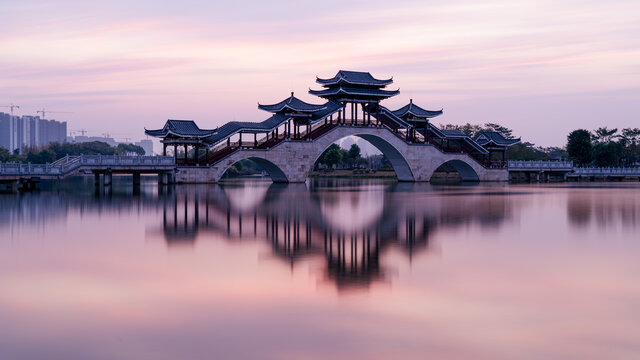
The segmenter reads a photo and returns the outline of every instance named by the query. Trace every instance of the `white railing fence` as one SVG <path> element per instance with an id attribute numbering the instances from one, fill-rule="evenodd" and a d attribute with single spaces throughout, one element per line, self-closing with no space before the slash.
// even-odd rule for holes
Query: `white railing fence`
<path id="1" fill-rule="evenodd" d="M 121 167 L 140 167 L 144 168 L 165 167 L 175 166 L 175 158 L 168 156 L 129 156 L 111 155 L 107 156 L 99 155 L 90 155 L 68 156 L 68 155 L 50 164 L 10 163 L 0 163 L 0 175 L 28 175 L 33 176 L 64 175 L 80 167 L 102 167 L 106 166 Z"/>
<path id="2" fill-rule="evenodd" d="M 575 168 L 573 174 L 578 175 L 589 175 L 596 176 L 601 175 L 605 176 L 610 175 L 616 175 L 629 176 L 640 175 L 640 168 Z"/>
<path id="3" fill-rule="evenodd" d="M 573 169 L 573 161 L 534 161 L 512 160 L 508 160 L 508 168 L 511 169 L 569 169 Z"/>

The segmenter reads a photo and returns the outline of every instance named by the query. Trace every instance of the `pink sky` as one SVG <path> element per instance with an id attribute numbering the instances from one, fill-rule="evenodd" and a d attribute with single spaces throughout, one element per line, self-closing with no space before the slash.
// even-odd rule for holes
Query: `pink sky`
<path id="1" fill-rule="evenodd" d="M 206 129 L 234 120 L 261 121 L 269 115 L 257 109 L 257 103 L 275 103 L 293 91 L 305 101 L 321 102 L 307 93 L 309 87 L 317 88 L 315 76 L 330 77 L 339 69 L 370 71 L 379 78 L 393 76 L 401 94 L 383 103 L 394 110 L 412 99 L 424 107 L 445 110 L 435 123 L 472 123 L 497 122 L 514 129 L 517 136 L 542 146 L 564 145 L 567 133 L 575 128 L 640 127 L 640 4 L 636 1 L 495 1 L 479 3 L 472 1 L 352 1 L 278 1 L 262 2 L 236 1 L 231 4 L 201 1 L 163 2 L 141 1 L 134 5 L 122 0 L 100 3 L 68 0 L 64 1 L 24 1 L 0 4 L 0 105 L 19 104 L 18 114 L 34 115 L 37 109 L 74 112 L 47 116 L 68 122 L 70 131 L 89 130 L 89 135 L 110 134 L 117 139 L 144 137 L 142 128 L 160 128 L 167 118 L 193 119 Z"/>

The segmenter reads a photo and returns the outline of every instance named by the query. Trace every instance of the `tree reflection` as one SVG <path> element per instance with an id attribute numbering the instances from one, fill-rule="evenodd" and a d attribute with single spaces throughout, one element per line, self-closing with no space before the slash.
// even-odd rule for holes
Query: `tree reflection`
<path id="1" fill-rule="evenodd" d="M 567 204 L 567 216 L 570 223 L 577 227 L 586 227 L 591 224 L 595 224 L 600 228 L 606 228 L 615 226 L 619 223 L 625 227 L 631 227 L 635 228 L 638 224 L 640 216 L 640 205 L 635 196 L 629 196 L 629 193 L 625 191 L 616 191 L 613 189 L 592 186 L 584 188 L 575 189 L 569 193 Z M 632 188 L 631 191 L 637 191 Z"/>

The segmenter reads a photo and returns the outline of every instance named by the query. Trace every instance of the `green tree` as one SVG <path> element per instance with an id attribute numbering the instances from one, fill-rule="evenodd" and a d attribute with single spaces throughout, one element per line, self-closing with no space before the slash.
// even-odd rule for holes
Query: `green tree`
<path id="1" fill-rule="evenodd" d="M 534 147 L 533 144 L 527 143 L 521 143 L 513 145 L 507 148 L 506 157 L 510 160 L 544 160 L 548 158 L 546 153 Z"/>
<path id="2" fill-rule="evenodd" d="M 238 172 L 241 173 L 244 169 L 244 165 L 243 161 L 240 161 L 238 162 L 234 165 Z"/>
<path id="3" fill-rule="evenodd" d="M 495 123 L 486 123 L 485 126 L 485 130 L 488 131 L 494 131 L 499 133 L 508 139 L 513 139 L 513 134 L 512 136 L 513 131 L 510 129 Z"/>
<path id="4" fill-rule="evenodd" d="M 611 142 L 617 137 L 616 133 L 618 132 L 618 128 L 609 129 L 606 127 L 600 127 L 594 131 L 593 140 L 597 143 L 603 143 L 607 144 Z"/>
<path id="5" fill-rule="evenodd" d="M 594 146 L 593 151 L 593 155 L 594 165 L 600 167 L 615 167 L 619 165 L 619 156 L 621 152 L 622 148 L 622 144 L 615 142 L 611 142 L 607 143 L 599 143 Z"/>
<path id="6" fill-rule="evenodd" d="M 590 163 L 592 159 L 592 153 L 593 149 L 591 133 L 588 131 L 583 129 L 579 129 L 571 132 L 568 136 L 567 150 L 569 158 L 573 160 L 578 165 L 584 165 Z"/>
<path id="7" fill-rule="evenodd" d="M 328 147 L 328 149 L 324 152 L 323 163 L 326 165 L 330 168 L 332 168 L 337 164 L 341 162 L 343 158 L 343 155 L 340 148 L 337 144 L 333 144 Z"/>
<path id="8" fill-rule="evenodd" d="M 640 129 L 636 128 L 623 128 L 619 140 L 623 147 L 621 156 L 622 158 L 623 166 L 631 166 L 640 160 Z"/>
<path id="9" fill-rule="evenodd" d="M 510 139 L 513 138 L 513 131 L 510 129 L 501 125 L 494 123 L 486 123 L 482 126 L 474 124 L 467 123 L 463 125 L 448 124 L 444 125 L 440 124 L 440 128 L 451 130 L 457 130 L 472 138 L 476 137 L 480 132 L 487 131 L 493 131 L 497 132 L 501 134 L 506 138 Z"/>
<path id="10" fill-rule="evenodd" d="M 6 149 L 2 147 L 0 147 L 0 162 L 7 162 L 12 160 L 12 154 Z"/>
<path id="11" fill-rule="evenodd" d="M 116 154 L 121 155 L 126 155 L 131 153 L 135 153 L 137 155 L 145 155 L 145 150 L 141 147 L 133 144 L 129 144 L 121 143 L 117 145 L 116 150 Z"/>
<path id="12" fill-rule="evenodd" d="M 358 160 L 361 156 L 361 151 L 360 147 L 356 144 L 354 142 L 354 145 L 353 143 L 348 151 L 348 158 L 354 161 Z"/>

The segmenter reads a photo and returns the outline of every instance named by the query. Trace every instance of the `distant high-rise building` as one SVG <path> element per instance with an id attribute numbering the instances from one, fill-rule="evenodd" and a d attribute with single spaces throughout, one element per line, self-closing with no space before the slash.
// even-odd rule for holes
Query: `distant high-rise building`
<path id="1" fill-rule="evenodd" d="M 128 144 L 132 142 L 119 142 L 114 139 L 110 137 L 87 136 L 81 135 L 83 136 L 68 137 L 68 141 L 72 143 L 80 143 L 98 141 L 103 142 L 115 147 L 120 143 L 124 143 Z M 145 155 L 153 156 L 153 142 L 148 139 L 144 139 L 146 140 L 141 140 L 132 144 L 142 147 L 145 151 Z"/>
<path id="2" fill-rule="evenodd" d="M 145 139 L 135 143 L 135 145 L 142 147 L 145 151 L 145 155 L 151 156 L 152 154 L 153 156 L 153 144 L 152 140 Z"/>
<path id="3" fill-rule="evenodd" d="M 11 115 L 6 113 L 0 112 L 0 146 L 6 149 L 11 150 L 12 146 L 12 141 L 11 137 L 12 133 Z"/>
<path id="4" fill-rule="evenodd" d="M 24 115 L 21 119 L 21 137 L 20 141 L 21 143 L 19 147 L 21 149 L 25 147 L 34 147 L 39 146 L 39 128 L 40 116 L 30 116 Z"/>
<path id="5" fill-rule="evenodd" d="M 103 142 L 108 144 L 111 146 L 117 146 L 118 143 L 113 138 L 109 137 L 90 136 L 86 136 L 82 135 L 82 136 L 69 137 L 69 142 L 76 143 L 94 142 L 95 141 Z"/>
<path id="6" fill-rule="evenodd" d="M 65 142 L 66 138 L 67 126 L 66 122 L 60 122 L 53 120 L 42 119 L 38 116 L 31 116 L 25 115 L 21 117 L 4 113 L 0 113 L 0 146 L 4 147 L 12 152 L 16 150 L 22 152 L 24 148 L 45 146 L 53 142 Z"/>

